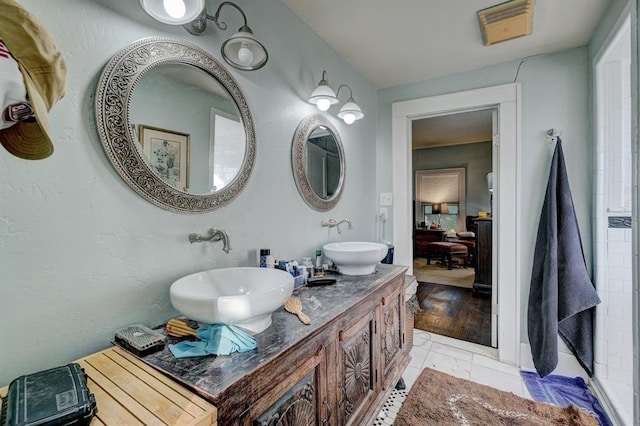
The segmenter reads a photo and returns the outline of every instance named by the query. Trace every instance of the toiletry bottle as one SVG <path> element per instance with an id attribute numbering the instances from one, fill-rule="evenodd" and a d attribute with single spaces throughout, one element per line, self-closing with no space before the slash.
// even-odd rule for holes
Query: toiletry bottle
<path id="1" fill-rule="evenodd" d="M 322 269 L 322 254 L 321 250 L 316 250 L 315 256 L 316 254 L 315 268 L 318 269 Z"/>
<path id="2" fill-rule="evenodd" d="M 259 267 L 263 268 L 267 268 L 267 258 L 270 254 L 270 249 L 260 249 L 260 260 Z"/>

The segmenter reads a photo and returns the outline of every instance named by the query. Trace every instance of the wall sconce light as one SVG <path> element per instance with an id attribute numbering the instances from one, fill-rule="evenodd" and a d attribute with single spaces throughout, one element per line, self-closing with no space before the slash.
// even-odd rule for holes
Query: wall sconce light
<path id="1" fill-rule="evenodd" d="M 220 30 L 227 30 L 227 23 L 219 21 L 220 10 L 226 5 L 232 6 L 238 10 L 244 19 L 244 24 L 238 31 L 222 44 L 221 49 L 222 56 L 227 63 L 235 68 L 243 70 L 256 70 L 262 68 L 268 60 L 268 53 L 266 49 L 253 35 L 253 31 L 248 27 L 246 15 L 239 6 L 229 1 L 222 2 L 214 15 L 208 15 L 205 6 L 205 0 L 140 0 L 141 6 L 145 12 L 158 21 L 171 25 L 181 25 L 193 35 L 201 35 L 206 31 L 207 19 L 212 20 Z"/>
<path id="2" fill-rule="evenodd" d="M 346 124 L 351 124 L 357 120 L 363 119 L 364 115 L 360 107 L 355 101 L 353 97 L 352 90 L 347 84 L 341 84 L 338 88 L 337 92 L 334 92 L 328 84 L 326 77 L 326 71 L 323 71 L 322 78 L 308 100 L 308 102 L 317 106 L 319 110 L 326 111 L 333 105 L 339 103 L 338 95 L 343 87 L 348 88 L 350 93 L 348 100 L 343 104 L 338 114 L 337 114 L 339 118 L 343 119 Z"/>
<path id="3" fill-rule="evenodd" d="M 346 124 L 351 124 L 357 120 L 363 119 L 364 115 L 359 106 L 355 101 L 353 97 L 352 90 L 347 84 L 343 84 L 338 87 L 337 96 L 338 96 L 341 88 L 344 87 L 348 88 L 350 93 L 349 98 L 343 105 L 340 110 L 338 114 L 339 118 L 343 119 Z"/>
<path id="4" fill-rule="evenodd" d="M 326 77 L 326 71 L 323 71 L 322 78 L 318 85 L 314 90 L 309 98 L 308 102 L 317 106 L 319 110 L 323 111 L 327 111 L 330 107 L 330 106 L 339 102 L 335 93 L 328 84 Z"/>

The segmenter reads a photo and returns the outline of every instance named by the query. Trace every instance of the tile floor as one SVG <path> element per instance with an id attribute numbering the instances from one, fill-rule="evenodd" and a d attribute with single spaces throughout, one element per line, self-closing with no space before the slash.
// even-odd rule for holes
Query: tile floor
<path id="1" fill-rule="evenodd" d="M 394 390 L 384 405 L 379 416 L 374 422 L 373 426 L 393 425 L 396 416 L 411 387 L 424 368 L 428 367 L 449 374 L 516 394 L 526 398 L 531 398 L 517 367 L 504 364 L 496 360 L 498 351 L 492 348 L 473 344 L 426 332 L 415 328 L 413 346 L 410 353 L 411 360 L 403 375 L 406 386 L 405 390 Z M 632 408 L 627 407 L 622 414 L 623 425 L 632 424 Z M 627 389 L 624 389 L 623 393 L 626 401 Z"/>
<path id="2" fill-rule="evenodd" d="M 497 350 L 487 347 L 467 343 L 415 329 L 414 334 L 414 344 L 410 354 L 412 358 L 403 376 L 408 391 L 424 368 L 428 367 L 451 375 L 487 385 L 531 399 L 517 367 L 505 364 L 496 360 Z M 470 351 L 472 347 L 485 353 L 483 354 L 474 353 Z"/>
<path id="3" fill-rule="evenodd" d="M 374 422 L 374 426 L 383 425 L 392 425 L 400 407 L 411 387 L 424 368 L 428 367 L 451 375 L 470 380 L 519 395 L 531 399 L 517 367 L 501 363 L 495 359 L 497 353 L 495 349 L 472 344 L 414 329 L 414 339 L 411 351 L 411 360 L 403 375 L 406 386 L 406 391 L 394 391 L 385 404 L 380 415 Z M 471 348 L 484 353 L 481 354 L 470 352 Z"/>

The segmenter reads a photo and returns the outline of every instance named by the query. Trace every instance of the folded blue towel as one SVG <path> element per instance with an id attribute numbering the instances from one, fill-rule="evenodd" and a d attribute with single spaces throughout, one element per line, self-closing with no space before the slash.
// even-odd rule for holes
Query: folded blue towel
<path id="1" fill-rule="evenodd" d="M 257 348 L 257 341 L 254 337 L 237 327 L 231 325 L 217 324 L 213 324 L 201 327 L 196 331 L 201 341 L 185 341 L 174 344 L 168 346 L 173 355 L 177 358 L 196 357 L 210 355 L 228 355 L 235 352 L 246 352 Z"/>

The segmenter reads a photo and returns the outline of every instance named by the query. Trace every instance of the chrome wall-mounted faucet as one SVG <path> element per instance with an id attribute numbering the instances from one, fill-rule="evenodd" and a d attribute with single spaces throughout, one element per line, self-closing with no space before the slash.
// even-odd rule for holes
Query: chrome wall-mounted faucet
<path id="1" fill-rule="evenodd" d="M 189 239 L 190 243 L 199 242 L 205 242 L 209 241 L 213 242 L 222 241 L 223 243 L 223 251 L 227 253 L 231 250 L 230 240 L 226 232 L 220 229 L 212 228 L 208 230 L 208 237 L 204 237 L 199 234 L 193 233 L 189 235 Z"/>
<path id="2" fill-rule="evenodd" d="M 346 223 L 349 225 L 347 229 L 351 230 L 353 229 L 351 221 L 349 219 L 345 219 L 338 221 L 334 219 L 328 219 L 330 220 L 321 222 L 321 226 L 331 228 L 336 227 L 339 234 L 341 234 L 340 224 Z"/>

